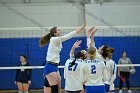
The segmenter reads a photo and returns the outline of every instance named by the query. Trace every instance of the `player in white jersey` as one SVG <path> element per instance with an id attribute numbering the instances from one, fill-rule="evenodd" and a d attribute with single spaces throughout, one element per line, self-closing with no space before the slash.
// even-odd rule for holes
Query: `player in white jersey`
<path id="1" fill-rule="evenodd" d="M 88 33 L 87 40 L 87 46 L 91 46 L 92 48 L 92 45 L 95 49 L 96 48 L 97 52 L 96 53 L 96 58 L 101 60 L 105 62 L 107 70 L 108 76 L 108 81 L 110 82 L 105 82 L 106 86 L 106 91 L 111 93 L 112 92 L 114 91 L 114 83 L 113 83 L 116 78 L 116 64 L 112 59 L 111 61 L 112 54 L 114 51 L 114 49 L 113 48 L 109 48 L 109 47 L 104 45 L 100 47 L 99 47 L 98 51 L 97 49 L 95 46 L 94 37 L 94 35 L 97 30 L 93 31 L 89 31 Z M 91 33 L 91 37 L 90 39 L 90 35 Z"/>
<path id="2" fill-rule="evenodd" d="M 116 78 L 116 74 L 117 68 L 116 64 L 112 59 L 112 55 L 114 51 L 114 49 L 112 48 L 108 48 L 107 51 L 107 57 L 105 58 L 106 60 L 106 66 L 108 70 L 107 69 L 108 79 L 109 82 L 106 84 L 109 84 L 108 93 L 114 93 L 115 88 L 114 83 L 114 82 Z"/>
<path id="3" fill-rule="evenodd" d="M 80 78 L 80 69 L 82 65 L 84 62 L 83 63 L 84 54 L 82 52 L 78 52 L 75 56 L 75 58 L 71 58 L 66 61 L 65 66 L 64 72 L 65 84 L 65 89 L 67 92 L 68 93 L 79 93 L 83 90 L 83 86 L 79 78 Z"/>
<path id="4" fill-rule="evenodd" d="M 44 77 L 46 77 L 48 81 L 50 86 L 51 86 L 51 89 L 52 93 L 58 93 L 59 90 L 58 89 L 59 86 L 58 86 L 60 83 L 60 75 L 58 75 L 58 67 L 60 60 L 60 52 L 62 48 L 62 42 L 63 42 L 71 38 L 77 34 L 78 33 L 83 31 L 86 25 L 85 21 L 84 24 L 80 27 L 74 31 L 71 32 L 65 35 L 61 35 L 61 31 L 56 27 L 53 27 L 50 31 L 50 33 L 44 36 L 40 39 L 39 43 L 41 47 L 44 46 L 49 43 L 48 48 L 46 59 L 46 61 L 47 61 L 45 66 L 44 69 Z M 44 93 L 48 93 L 48 91 L 44 91 Z"/>
<path id="5" fill-rule="evenodd" d="M 80 78 L 83 84 L 85 84 L 86 93 L 106 93 L 104 82 L 108 81 L 107 80 L 107 77 L 106 70 L 104 62 L 100 61 L 102 60 L 96 59 L 95 60 L 96 53 L 96 49 L 93 47 L 92 47 L 88 49 L 88 57 L 86 63 L 83 65 L 82 65 L 80 73 Z"/>

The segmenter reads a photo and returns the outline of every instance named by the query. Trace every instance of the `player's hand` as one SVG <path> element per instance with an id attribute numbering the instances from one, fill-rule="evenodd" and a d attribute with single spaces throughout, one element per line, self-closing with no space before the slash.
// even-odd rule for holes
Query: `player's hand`
<path id="1" fill-rule="evenodd" d="M 28 81 L 29 86 L 31 83 L 31 81 Z"/>
<path id="2" fill-rule="evenodd" d="M 76 48 L 80 47 L 80 45 L 82 42 L 82 40 L 77 41 L 79 40 L 77 40 L 73 45 L 74 48 Z"/>
<path id="3" fill-rule="evenodd" d="M 82 32 L 84 29 L 86 25 L 86 24 L 85 20 L 84 22 L 81 26 L 77 28 L 76 33 Z"/>
<path id="4" fill-rule="evenodd" d="M 93 30 L 95 29 L 93 29 L 91 33 L 91 34 L 93 38 L 94 34 L 99 30 L 97 29 Z"/>
<path id="5" fill-rule="evenodd" d="M 91 33 L 95 27 L 93 27 L 89 29 L 88 32 L 87 36 L 90 37 Z"/>

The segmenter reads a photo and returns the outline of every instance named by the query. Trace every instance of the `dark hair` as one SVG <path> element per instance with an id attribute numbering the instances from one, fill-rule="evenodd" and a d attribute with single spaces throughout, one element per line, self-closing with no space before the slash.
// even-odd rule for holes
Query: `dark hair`
<path id="1" fill-rule="evenodd" d="M 75 66 L 75 63 L 76 59 L 81 58 L 83 57 L 83 59 L 85 55 L 81 52 L 78 52 L 75 56 L 75 58 L 70 65 L 71 68 L 74 64 Z"/>
<path id="2" fill-rule="evenodd" d="M 50 40 L 52 36 L 53 38 L 55 36 L 54 33 L 56 33 L 57 29 L 57 27 L 53 27 L 52 29 L 51 27 L 50 33 L 49 33 L 41 38 L 39 41 L 40 48 L 41 47 L 45 46 Z"/>
<path id="3" fill-rule="evenodd" d="M 22 55 L 20 56 L 24 57 L 25 61 L 27 61 L 27 56 L 26 55 Z"/>
<path id="4" fill-rule="evenodd" d="M 102 55 L 105 59 L 108 55 L 107 51 L 108 53 L 108 46 L 104 45 L 102 49 L 103 52 Z"/>
<path id="5" fill-rule="evenodd" d="M 123 53 L 125 52 L 127 55 L 126 51 L 122 51 L 121 53 L 123 58 Z"/>
<path id="6" fill-rule="evenodd" d="M 112 53 L 116 50 L 113 48 L 111 48 L 105 45 L 102 50 L 103 50 L 102 56 L 105 58 L 109 56 L 109 53 Z"/>

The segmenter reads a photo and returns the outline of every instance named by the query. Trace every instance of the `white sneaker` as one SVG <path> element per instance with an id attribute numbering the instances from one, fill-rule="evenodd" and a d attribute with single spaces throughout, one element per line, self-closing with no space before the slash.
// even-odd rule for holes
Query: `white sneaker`
<path id="1" fill-rule="evenodd" d="M 132 91 L 130 90 L 128 90 L 128 93 L 132 93 Z"/>
<path id="2" fill-rule="evenodd" d="M 122 93 L 122 90 L 119 90 L 119 93 Z"/>

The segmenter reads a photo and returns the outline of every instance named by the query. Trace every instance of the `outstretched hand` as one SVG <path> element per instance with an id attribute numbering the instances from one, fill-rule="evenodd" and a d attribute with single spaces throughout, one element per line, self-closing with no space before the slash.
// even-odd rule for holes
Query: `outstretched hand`
<path id="1" fill-rule="evenodd" d="M 84 22 L 81 26 L 77 28 L 76 33 L 82 32 L 84 29 L 86 25 L 86 24 L 85 20 Z"/>
<path id="2" fill-rule="evenodd" d="M 94 28 L 96 27 L 93 27 L 89 29 L 88 32 L 88 37 L 90 37 L 90 35 L 93 37 L 96 31 L 97 32 L 99 30 Z"/>
<path id="3" fill-rule="evenodd" d="M 95 27 L 93 27 L 89 29 L 88 32 L 88 36 L 89 38 L 91 33 Z"/>
<path id="4" fill-rule="evenodd" d="M 98 30 L 98 29 L 93 30 L 95 29 L 93 29 L 91 33 L 92 38 L 94 35 Z"/>
<path id="5" fill-rule="evenodd" d="M 82 40 L 77 41 L 79 40 L 77 40 L 73 45 L 74 48 L 76 48 L 80 47 L 80 45 L 82 42 Z"/>

